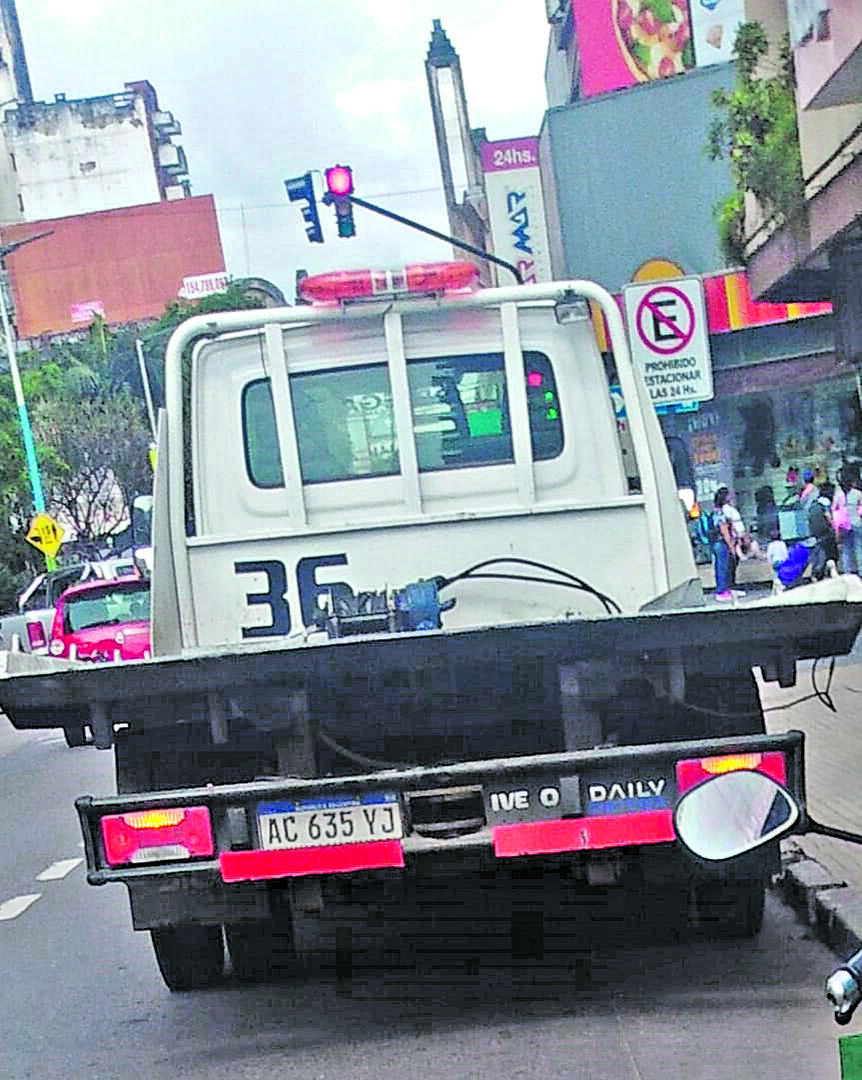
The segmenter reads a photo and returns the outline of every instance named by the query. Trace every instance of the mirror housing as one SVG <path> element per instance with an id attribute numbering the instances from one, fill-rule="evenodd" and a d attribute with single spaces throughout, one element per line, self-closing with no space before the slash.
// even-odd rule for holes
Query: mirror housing
<path id="1" fill-rule="evenodd" d="M 674 812 L 674 823 L 677 836 L 684 845 L 697 856 L 708 861 L 726 861 L 753 850 L 791 831 L 800 818 L 800 808 L 789 792 L 768 775 L 748 769 L 741 769 L 713 777 L 687 792 L 679 801 Z"/>

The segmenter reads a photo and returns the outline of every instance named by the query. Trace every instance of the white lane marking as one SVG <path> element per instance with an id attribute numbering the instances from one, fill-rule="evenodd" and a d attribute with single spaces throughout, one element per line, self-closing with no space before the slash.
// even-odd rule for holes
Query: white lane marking
<path id="1" fill-rule="evenodd" d="M 59 880 L 63 878 L 84 861 L 81 857 L 77 857 L 54 862 L 54 863 L 37 875 L 36 880 L 41 881 Z"/>
<path id="2" fill-rule="evenodd" d="M 32 904 L 41 897 L 41 893 L 35 894 L 27 894 L 13 898 L 0 904 L 0 921 L 10 920 L 15 918 L 23 912 Z"/>

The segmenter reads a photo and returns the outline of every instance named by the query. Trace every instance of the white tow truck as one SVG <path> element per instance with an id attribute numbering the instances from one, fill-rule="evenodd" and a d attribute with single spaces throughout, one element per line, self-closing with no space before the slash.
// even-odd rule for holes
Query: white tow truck
<path id="1" fill-rule="evenodd" d="M 835 578 L 779 596 L 726 608 L 705 604 L 665 443 L 645 385 L 631 362 L 618 306 L 605 289 L 585 281 L 477 290 L 469 263 L 320 275 L 303 281 L 304 305 L 194 317 L 173 333 L 166 355 L 166 406 L 160 417 L 153 525 L 152 660 L 90 666 L 7 653 L 0 683 L 0 704 L 17 728 L 88 724 L 97 746 L 115 751 L 117 796 L 78 799 L 91 884 L 126 883 L 135 928 L 150 931 L 161 974 L 172 990 L 205 986 L 223 978 L 227 957 L 240 979 L 265 978 L 302 952 L 317 921 L 346 898 L 404 897 L 430 880 L 459 887 L 478 875 L 505 899 L 526 878 L 539 886 L 544 914 L 573 913 L 581 953 L 589 953 L 589 905 L 617 902 L 650 914 L 669 905 L 723 933 L 756 933 L 776 845 L 729 865 L 698 863 L 675 839 L 673 812 L 678 795 L 717 772 L 740 767 L 760 770 L 801 792 L 802 737 L 766 735 L 752 667 L 786 687 L 795 681 L 797 660 L 849 652 L 862 622 L 862 588 L 857 577 Z M 597 348 L 587 300 L 604 312 L 613 349 L 613 370 Z M 621 441 L 609 387 L 623 396 L 629 429 Z M 524 908 L 511 904 L 513 941 Z"/>

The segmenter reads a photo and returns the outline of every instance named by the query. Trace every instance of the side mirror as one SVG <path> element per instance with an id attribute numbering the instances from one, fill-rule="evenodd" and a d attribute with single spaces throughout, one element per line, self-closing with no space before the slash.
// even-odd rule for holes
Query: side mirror
<path id="1" fill-rule="evenodd" d="M 714 777 L 686 793 L 677 804 L 674 817 L 677 836 L 686 847 L 701 858 L 713 861 L 728 860 L 759 847 L 789 832 L 800 817 L 799 807 L 790 794 L 777 782 L 765 774 L 750 770 L 737 770 Z"/>

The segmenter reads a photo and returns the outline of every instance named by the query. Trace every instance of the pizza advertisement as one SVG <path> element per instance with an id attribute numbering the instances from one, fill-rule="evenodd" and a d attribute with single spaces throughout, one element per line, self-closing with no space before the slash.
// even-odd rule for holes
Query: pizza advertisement
<path id="1" fill-rule="evenodd" d="M 581 65 L 581 92 L 584 97 L 685 73 L 695 67 L 729 61 L 737 27 L 744 19 L 744 0 L 572 0 Z"/>

